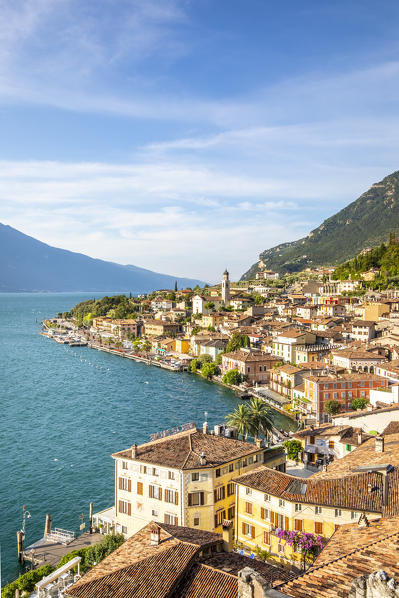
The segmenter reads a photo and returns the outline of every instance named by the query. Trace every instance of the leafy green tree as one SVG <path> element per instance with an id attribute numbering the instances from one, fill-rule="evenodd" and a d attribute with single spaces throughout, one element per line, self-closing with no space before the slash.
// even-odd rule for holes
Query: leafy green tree
<path id="1" fill-rule="evenodd" d="M 229 426 L 237 427 L 238 434 L 245 438 L 246 438 L 253 433 L 253 422 L 249 406 L 244 404 L 239 404 L 234 412 L 231 413 L 226 416 L 226 419 Z"/>
<path id="2" fill-rule="evenodd" d="M 196 373 L 199 368 L 200 370 L 200 364 L 198 360 L 199 359 L 192 359 L 190 363 L 190 370 L 192 373 Z"/>
<path id="3" fill-rule="evenodd" d="M 264 301 L 264 299 L 262 295 L 258 294 L 256 294 L 254 298 L 254 303 L 257 305 L 263 305 Z"/>
<path id="4" fill-rule="evenodd" d="M 210 311 L 214 309 L 215 305 L 213 302 L 209 301 L 204 304 L 205 309 L 209 310 Z"/>
<path id="5" fill-rule="evenodd" d="M 295 439 L 291 439 L 284 442 L 283 443 L 283 447 L 287 449 L 288 457 L 290 459 L 296 461 L 299 459 L 299 455 L 303 448 L 301 442 Z"/>
<path id="6" fill-rule="evenodd" d="M 215 362 L 216 365 L 221 365 L 222 361 L 222 359 L 223 353 L 220 353 L 216 355 Z"/>
<path id="7" fill-rule="evenodd" d="M 202 329 L 198 326 L 196 326 L 192 329 L 191 333 L 191 337 L 192 336 L 200 332 L 201 330 Z"/>
<path id="8" fill-rule="evenodd" d="M 201 369 L 201 372 L 204 377 L 208 379 L 211 379 L 214 375 L 218 375 L 220 371 L 218 366 L 214 363 L 204 363 Z"/>
<path id="9" fill-rule="evenodd" d="M 230 339 L 226 347 L 225 352 L 227 353 L 239 350 L 240 348 L 249 347 L 250 343 L 249 338 L 247 335 L 243 335 L 239 333 L 234 333 Z"/>
<path id="10" fill-rule="evenodd" d="M 353 410 L 361 410 L 366 408 L 369 403 L 368 399 L 364 397 L 360 397 L 354 399 L 351 404 Z"/>
<path id="11" fill-rule="evenodd" d="M 333 399 L 328 401 L 325 404 L 325 410 L 328 414 L 332 415 L 336 415 L 340 410 L 341 406 L 339 402 Z"/>
<path id="12" fill-rule="evenodd" d="M 222 379 L 223 383 L 231 385 L 238 385 L 241 383 L 242 379 L 241 373 L 236 369 L 232 369 L 230 370 L 229 370 L 224 374 Z"/>
<path id="13" fill-rule="evenodd" d="M 208 354 L 203 354 L 198 357 L 198 359 L 199 367 L 202 368 L 202 367 L 205 363 L 209 363 L 212 362 L 212 357 Z"/>
<path id="14" fill-rule="evenodd" d="M 176 292 L 178 290 L 178 286 L 177 281 L 176 279 L 174 286 L 174 291 Z"/>

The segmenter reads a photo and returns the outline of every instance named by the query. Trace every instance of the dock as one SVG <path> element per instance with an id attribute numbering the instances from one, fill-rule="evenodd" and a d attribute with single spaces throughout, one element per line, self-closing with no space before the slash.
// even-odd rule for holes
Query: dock
<path id="1" fill-rule="evenodd" d="M 92 533 L 86 532 L 67 543 L 63 541 L 51 539 L 46 536 L 26 548 L 23 552 L 24 560 L 31 562 L 33 569 L 48 564 L 56 566 L 63 556 L 74 550 L 77 550 L 91 546 L 99 542 L 104 539 L 104 535 L 99 533 Z"/>

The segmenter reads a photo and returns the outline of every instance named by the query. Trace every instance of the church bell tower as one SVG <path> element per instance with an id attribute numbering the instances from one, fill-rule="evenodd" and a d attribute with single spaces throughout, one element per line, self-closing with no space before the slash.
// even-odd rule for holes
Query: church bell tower
<path id="1" fill-rule="evenodd" d="M 229 304 L 230 298 L 230 287 L 229 274 L 227 270 L 228 269 L 226 269 L 223 275 L 222 286 L 222 299 L 225 305 Z"/>

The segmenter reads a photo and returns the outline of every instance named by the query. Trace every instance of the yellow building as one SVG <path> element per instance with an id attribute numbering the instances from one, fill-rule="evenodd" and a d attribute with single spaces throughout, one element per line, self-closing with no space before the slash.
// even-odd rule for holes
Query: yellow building
<path id="1" fill-rule="evenodd" d="M 235 478 L 236 488 L 236 542 L 250 552 L 255 552 L 257 548 L 267 551 L 275 560 L 292 562 L 300 560 L 300 555 L 284 540 L 280 540 L 276 530 L 307 532 L 326 539 L 330 538 L 337 526 L 358 521 L 361 514 L 366 513 L 371 519 L 380 517 L 384 508 L 382 496 L 383 474 L 365 470 L 357 474 L 341 475 L 326 478 L 318 474 L 306 479 L 292 476 L 265 467 L 261 467 L 256 470 Z"/>
<path id="2" fill-rule="evenodd" d="M 383 303 L 377 302 L 373 302 L 364 305 L 361 310 L 363 320 L 378 322 L 380 316 L 388 315 L 390 310 L 389 305 Z"/>
<path id="3" fill-rule="evenodd" d="M 223 519 L 235 519 L 235 486 L 231 481 L 233 477 L 252 470 L 262 463 L 275 467 L 285 468 L 285 455 L 282 449 L 263 449 L 260 443 L 256 444 L 225 436 L 223 425 L 215 427 L 214 434 L 209 434 L 205 423 L 204 430 L 200 431 L 193 425 L 189 428 L 161 438 L 154 436 L 150 442 L 121 451 L 112 455 L 115 461 L 115 506 L 104 513 L 104 519 L 112 517 L 115 530 L 130 536 L 152 520 L 211 531 L 221 532 Z"/>
<path id="4" fill-rule="evenodd" d="M 190 340 L 188 339 L 183 339 L 177 338 L 179 339 L 175 339 L 175 343 L 174 350 L 179 353 L 184 354 L 188 354 L 190 349 Z"/>

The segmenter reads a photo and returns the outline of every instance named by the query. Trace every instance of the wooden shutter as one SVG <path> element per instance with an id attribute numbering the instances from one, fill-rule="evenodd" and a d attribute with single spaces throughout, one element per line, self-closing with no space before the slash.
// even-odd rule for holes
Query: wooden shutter
<path id="1" fill-rule="evenodd" d="M 265 517 L 265 510 L 262 506 L 261 508 L 261 517 L 264 521 Z"/>
<path id="2" fill-rule="evenodd" d="M 217 495 L 217 491 L 215 488 L 214 493 L 214 502 L 216 503 L 218 500 Z"/>
<path id="3" fill-rule="evenodd" d="M 131 492 L 131 486 L 132 484 L 131 479 L 128 479 L 128 491 Z"/>
<path id="4" fill-rule="evenodd" d="M 285 530 L 289 530 L 289 518 L 286 516 L 285 515 L 284 528 Z"/>
<path id="5" fill-rule="evenodd" d="M 162 500 L 162 488 L 159 488 L 159 500 Z"/>
<path id="6" fill-rule="evenodd" d="M 123 512 L 123 503 L 120 499 L 119 501 L 119 511 L 120 513 Z"/>
<path id="7" fill-rule="evenodd" d="M 153 486 L 149 485 L 149 497 L 152 498 L 153 496 Z"/>
<path id="8" fill-rule="evenodd" d="M 255 537 L 255 527 L 253 526 L 251 526 L 251 536 L 253 540 Z"/>
<path id="9" fill-rule="evenodd" d="M 225 486 L 223 486 L 222 489 L 222 499 L 226 498 L 225 497 Z"/>
<path id="10" fill-rule="evenodd" d="M 321 522 L 316 521 L 315 524 L 315 533 L 318 534 L 322 534 L 323 532 L 323 523 Z"/>
<path id="11" fill-rule="evenodd" d="M 137 484 L 137 494 L 139 495 L 143 495 L 143 483 L 138 481 Z"/>
<path id="12" fill-rule="evenodd" d="M 176 515 L 174 518 L 174 525 L 176 525 L 177 527 L 178 523 L 178 518 Z"/>
<path id="13" fill-rule="evenodd" d="M 294 527 L 295 531 L 302 531 L 303 525 L 303 524 L 302 520 L 295 519 L 294 522 Z"/>
<path id="14" fill-rule="evenodd" d="M 245 524 L 246 523 L 242 522 L 242 534 L 245 535 Z"/>
<path id="15" fill-rule="evenodd" d="M 188 494 L 188 506 L 192 506 L 192 494 Z"/>
<path id="16" fill-rule="evenodd" d="M 131 504 L 129 501 L 128 506 L 128 513 L 127 513 L 130 517 L 131 513 Z"/>
<path id="17" fill-rule="evenodd" d="M 118 486 L 119 490 L 122 490 L 122 479 L 120 476 L 118 480 L 119 481 L 119 485 Z"/>
<path id="18" fill-rule="evenodd" d="M 179 495 L 177 491 L 175 493 L 175 504 L 178 505 L 179 501 Z"/>
<path id="19" fill-rule="evenodd" d="M 200 505 L 204 505 L 205 503 L 204 492 L 202 492 L 204 491 L 200 492 Z"/>

